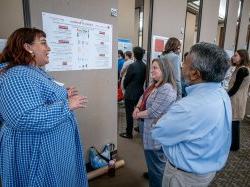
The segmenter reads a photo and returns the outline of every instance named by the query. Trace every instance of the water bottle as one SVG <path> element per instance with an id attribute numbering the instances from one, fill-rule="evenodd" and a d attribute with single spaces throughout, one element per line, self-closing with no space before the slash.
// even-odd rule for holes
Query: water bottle
<path id="1" fill-rule="evenodd" d="M 108 176 L 113 177 L 115 176 L 115 160 L 110 160 L 108 164 Z"/>

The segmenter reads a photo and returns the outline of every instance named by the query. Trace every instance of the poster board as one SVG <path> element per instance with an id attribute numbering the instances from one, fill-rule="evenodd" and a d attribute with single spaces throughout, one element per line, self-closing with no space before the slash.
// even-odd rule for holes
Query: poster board
<path id="1" fill-rule="evenodd" d="M 167 42 L 169 38 L 170 37 L 168 37 L 153 35 L 152 40 L 152 45 L 151 60 L 155 58 L 158 58 L 162 53 L 164 51 L 165 45 Z M 179 40 L 181 44 L 181 50 L 179 56 L 182 57 L 183 41 L 184 40 Z"/>
<path id="2" fill-rule="evenodd" d="M 118 50 L 122 50 L 123 52 L 130 51 L 132 52 L 132 44 L 130 40 L 131 39 L 119 38 L 118 39 Z"/>
<path id="3" fill-rule="evenodd" d="M 48 71 L 59 71 L 78 70 L 107 69 L 112 69 L 112 25 L 103 23 L 86 20 L 78 18 L 74 18 L 65 16 L 42 12 L 43 29 L 46 33 L 47 39 L 48 44 L 51 49 L 49 56 L 50 63 L 44 67 Z"/>
<path id="4" fill-rule="evenodd" d="M 158 58 L 161 54 L 163 50 L 164 52 L 164 48 L 166 43 L 169 38 L 167 37 L 160 36 L 154 35 L 153 34 L 152 41 L 152 47 L 151 60 L 155 58 Z"/>

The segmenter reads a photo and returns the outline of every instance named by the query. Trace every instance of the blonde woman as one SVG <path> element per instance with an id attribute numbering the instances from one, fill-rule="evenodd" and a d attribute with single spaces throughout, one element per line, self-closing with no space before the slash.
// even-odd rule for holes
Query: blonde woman
<path id="1" fill-rule="evenodd" d="M 160 144 L 152 139 L 151 135 L 151 131 L 155 124 L 162 115 L 167 112 L 168 108 L 174 103 L 177 97 L 176 85 L 174 77 L 172 68 L 166 57 L 165 59 L 163 56 L 161 59 L 153 59 L 151 69 L 151 77 L 153 81 L 151 85 L 144 91 L 143 95 L 140 99 L 133 113 L 134 119 L 139 119 L 144 122 L 143 125 L 143 140 L 144 150 L 147 166 L 148 168 L 149 186 L 160 187 L 162 183 L 162 178 L 166 162 L 164 154 Z"/>

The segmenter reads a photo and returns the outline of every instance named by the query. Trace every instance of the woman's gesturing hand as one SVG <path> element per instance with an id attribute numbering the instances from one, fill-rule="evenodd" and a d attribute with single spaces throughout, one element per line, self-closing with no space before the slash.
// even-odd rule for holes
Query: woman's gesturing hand
<path id="1" fill-rule="evenodd" d="M 75 110 L 81 108 L 85 108 L 88 106 L 86 105 L 88 101 L 87 98 L 88 97 L 78 95 L 74 95 L 74 96 L 69 97 L 69 106 L 70 110 Z"/>
<path id="2" fill-rule="evenodd" d="M 67 90 L 68 98 L 69 98 L 73 96 L 78 95 L 78 89 L 77 91 L 75 87 L 68 87 Z"/>

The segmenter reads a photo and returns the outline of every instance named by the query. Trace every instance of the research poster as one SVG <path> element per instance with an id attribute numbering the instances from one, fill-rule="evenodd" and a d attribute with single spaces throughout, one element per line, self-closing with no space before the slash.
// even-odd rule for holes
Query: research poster
<path id="1" fill-rule="evenodd" d="M 164 48 L 166 43 L 169 38 L 167 37 L 153 35 L 152 40 L 152 48 L 151 59 L 158 58 L 162 53 L 163 50 L 164 52 Z"/>
<path id="2" fill-rule="evenodd" d="M 130 40 L 131 39 L 119 38 L 118 39 L 118 50 L 122 50 L 123 52 L 130 51 L 132 52 L 132 44 Z"/>
<path id="3" fill-rule="evenodd" d="M 169 38 L 170 37 L 165 37 L 161 36 L 153 35 L 152 40 L 152 48 L 151 59 L 158 58 L 162 53 L 164 51 L 165 45 L 167 42 Z M 183 40 L 180 40 L 181 46 L 181 51 L 179 55 L 181 58 L 182 56 Z"/>
<path id="4" fill-rule="evenodd" d="M 49 57 L 50 63 L 44 68 L 48 71 L 59 71 L 78 70 L 105 69 L 112 69 L 112 25 L 108 24 L 91 21 L 82 19 L 69 17 L 48 13 L 42 12 L 43 29 L 46 34 L 49 47 L 52 48 Z"/>

